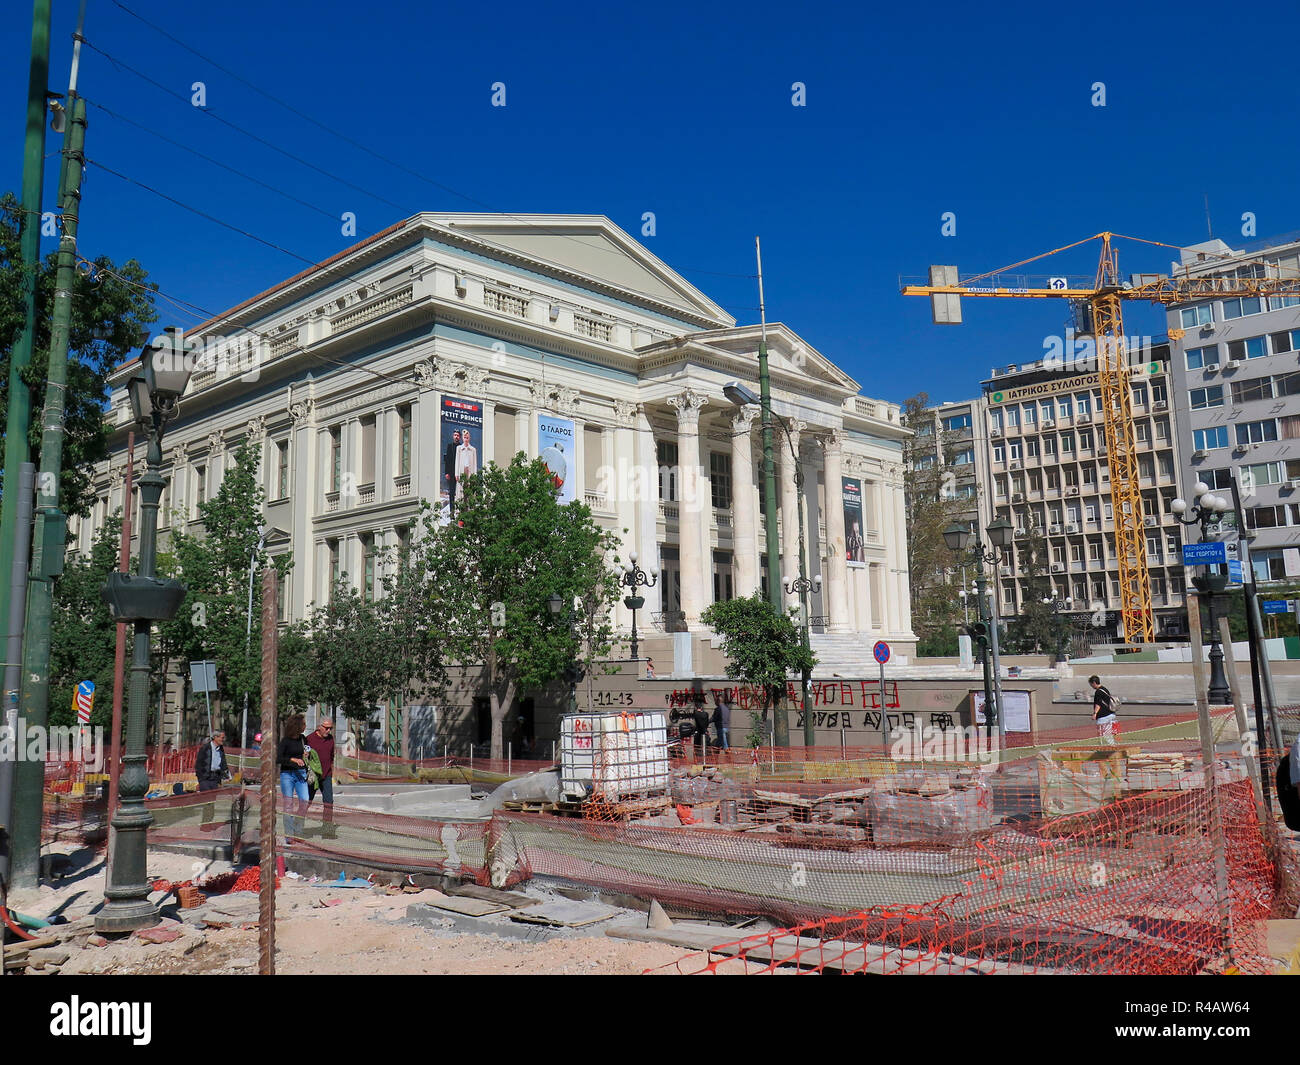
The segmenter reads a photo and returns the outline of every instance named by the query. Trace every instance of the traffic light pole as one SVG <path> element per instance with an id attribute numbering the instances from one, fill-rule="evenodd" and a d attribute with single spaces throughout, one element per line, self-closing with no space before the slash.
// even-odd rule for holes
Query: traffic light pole
<path id="1" fill-rule="evenodd" d="M 989 627 L 988 612 L 986 597 L 986 582 L 982 564 L 977 567 L 976 580 L 978 603 L 978 617 L 985 629 L 984 633 L 975 633 L 981 660 L 985 701 L 984 706 L 987 738 L 991 746 L 993 725 L 996 709 L 993 697 L 988 636 Z"/>

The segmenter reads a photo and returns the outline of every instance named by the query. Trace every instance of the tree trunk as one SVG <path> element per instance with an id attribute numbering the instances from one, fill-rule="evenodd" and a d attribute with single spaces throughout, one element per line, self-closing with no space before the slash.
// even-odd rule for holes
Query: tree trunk
<path id="1" fill-rule="evenodd" d="M 507 682 L 503 693 L 499 692 L 495 685 L 492 689 L 490 707 L 491 715 L 491 759 L 504 759 L 504 719 L 513 704 L 517 683 L 512 679 Z"/>

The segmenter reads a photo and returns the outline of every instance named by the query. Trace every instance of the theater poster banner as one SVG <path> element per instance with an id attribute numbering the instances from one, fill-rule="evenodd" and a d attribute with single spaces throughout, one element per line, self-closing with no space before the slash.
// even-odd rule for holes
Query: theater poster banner
<path id="1" fill-rule="evenodd" d="M 566 504 L 574 501 L 574 482 L 573 478 L 575 455 L 574 437 L 575 425 L 573 421 L 544 415 L 538 415 L 538 438 L 539 456 L 550 472 L 557 488 L 559 503 Z"/>
<path id="2" fill-rule="evenodd" d="M 443 514 L 449 519 L 454 517 L 462 480 L 480 470 L 483 422 L 482 402 L 443 396 L 441 403 L 441 450 L 440 495 Z"/>
<path id="3" fill-rule="evenodd" d="M 865 565 L 864 549 L 862 483 L 859 479 L 842 478 L 843 512 L 847 561 L 851 564 Z"/>

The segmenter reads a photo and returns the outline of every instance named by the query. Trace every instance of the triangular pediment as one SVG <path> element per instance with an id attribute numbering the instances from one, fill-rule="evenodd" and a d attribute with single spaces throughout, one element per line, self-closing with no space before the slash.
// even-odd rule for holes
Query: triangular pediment
<path id="1" fill-rule="evenodd" d="M 810 380 L 855 394 L 860 391 L 859 384 L 825 356 L 782 323 L 769 323 L 766 328 L 769 365 L 774 376 Z M 755 324 L 692 334 L 689 340 L 729 354 L 748 357 L 756 356 L 763 331 L 761 325 Z"/>
<path id="2" fill-rule="evenodd" d="M 692 317 L 730 325 L 735 319 L 606 217 L 597 215 L 577 215 L 425 214 L 424 220 L 495 246 L 542 265 L 610 287 L 639 294 L 659 304 L 685 311 Z"/>

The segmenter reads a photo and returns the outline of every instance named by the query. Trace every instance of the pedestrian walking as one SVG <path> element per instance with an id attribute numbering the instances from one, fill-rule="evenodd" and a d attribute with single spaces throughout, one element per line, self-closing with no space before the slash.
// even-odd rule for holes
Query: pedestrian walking
<path id="1" fill-rule="evenodd" d="M 303 738 L 305 718 L 300 714 L 287 718 L 284 727 L 284 734 L 277 751 L 277 759 L 280 770 L 280 790 L 286 800 L 285 809 L 285 838 L 300 836 L 302 819 L 289 811 L 302 812 L 309 800 L 306 761 L 306 745 Z"/>
<path id="2" fill-rule="evenodd" d="M 657 679 L 652 658 L 647 657 L 645 669 L 646 669 L 645 679 Z"/>
<path id="3" fill-rule="evenodd" d="M 210 737 L 209 742 L 201 747 L 197 753 L 195 765 L 195 771 L 200 792 L 215 790 L 231 775 L 224 751 L 225 735 L 224 731 L 215 731 Z"/>
<path id="4" fill-rule="evenodd" d="M 1110 691 L 1102 685 L 1099 676 L 1093 674 L 1088 681 L 1094 692 L 1093 705 L 1093 718 L 1097 726 L 1099 736 L 1104 744 L 1116 745 L 1115 732 L 1116 719 L 1115 706 L 1116 700 Z"/>
<path id="5" fill-rule="evenodd" d="M 308 802 L 313 801 L 318 790 L 322 798 L 325 830 L 325 835 L 332 838 L 336 835 L 332 809 L 333 803 L 332 776 L 335 749 L 334 724 L 332 719 L 322 717 L 317 727 L 305 740 L 306 745 L 315 752 L 319 760 L 319 771 L 308 781 Z"/>
<path id="6" fill-rule="evenodd" d="M 709 712 L 701 705 L 697 705 L 692 713 L 695 731 L 695 740 L 700 754 L 703 755 L 707 749 L 708 735 L 711 720 Z"/>

